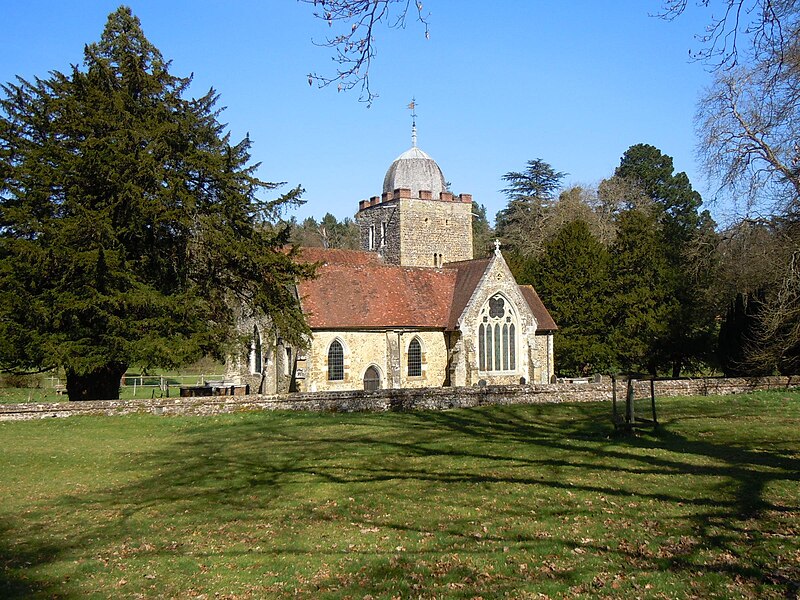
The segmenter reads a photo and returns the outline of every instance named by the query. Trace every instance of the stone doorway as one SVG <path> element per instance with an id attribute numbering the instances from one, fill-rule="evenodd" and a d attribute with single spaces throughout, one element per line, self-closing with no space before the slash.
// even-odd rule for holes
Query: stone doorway
<path id="1" fill-rule="evenodd" d="M 379 370 L 374 366 L 369 366 L 365 372 L 363 382 L 365 391 L 372 391 L 381 389 L 381 379 Z"/>

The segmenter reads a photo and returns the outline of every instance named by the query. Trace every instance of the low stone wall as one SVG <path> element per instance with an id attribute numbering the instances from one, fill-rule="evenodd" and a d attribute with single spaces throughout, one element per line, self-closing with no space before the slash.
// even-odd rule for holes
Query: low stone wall
<path id="1" fill-rule="evenodd" d="M 10 421 L 86 415 L 121 415 L 137 413 L 147 413 L 163 415 L 211 415 L 254 410 L 295 410 L 348 412 L 380 411 L 440 410 L 490 405 L 543 404 L 548 403 L 611 401 L 612 396 L 612 383 L 605 380 L 599 383 L 570 383 L 535 385 L 400 389 L 370 392 L 352 391 L 295 394 L 270 396 L 260 395 L 146 399 L 74 402 L 12 404 L 0 405 L 0 421 Z M 731 394 L 762 390 L 787 389 L 800 386 L 800 377 L 768 377 L 756 378 L 658 380 L 653 382 L 656 397 Z M 635 382 L 636 397 L 649 397 L 651 384 L 648 380 Z M 617 400 L 624 401 L 627 382 L 617 382 Z"/>

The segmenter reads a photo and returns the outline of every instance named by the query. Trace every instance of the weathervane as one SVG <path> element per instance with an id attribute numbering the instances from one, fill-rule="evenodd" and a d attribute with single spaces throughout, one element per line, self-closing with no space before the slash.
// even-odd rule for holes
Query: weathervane
<path id="1" fill-rule="evenodd" d="M 415 111 L 416 105 L 415 97 L 414 99 L 412 96 L 412 100 L 410 104 L 406 107 L 411 110 L 412 122 L 412 147 L 416 148 L 417 144 L 416 119 L 417 115 Z"/>

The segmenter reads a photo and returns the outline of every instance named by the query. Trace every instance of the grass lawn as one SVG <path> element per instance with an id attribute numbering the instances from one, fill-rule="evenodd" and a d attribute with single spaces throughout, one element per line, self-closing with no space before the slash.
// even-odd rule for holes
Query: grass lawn
<path id="1" fill-rule="evenodd" d="M 31 388 L 0 387 L 0 404 L 27 403 L 68 402 L 68 397 L 66 393 L 58 394 L 53 387 Z M 135 388 L 131 385 L 120 388 L 119 399 L 132 399 L 137 398 L 142 399 L 163 397 L 163 392 L 157 387 L 151 386 Z M 181 382 L 170 384 L 170 397 L 179 397 Z M 190 386 L 196 382 L 187 382 Z"/>
<path id="2" fill-rule="evenodd" d="M 738 396 L 660 400 L 661 430 L 627 438 L 612 435 L 609 404 L 525 406 L 398 414 L 245 413 L 218 417 L 86 417 L 0 424 L 0 598 L 355 598 L 682 598 L 792 598 L 800 584 L 800 392 L 775 392 Z"/>

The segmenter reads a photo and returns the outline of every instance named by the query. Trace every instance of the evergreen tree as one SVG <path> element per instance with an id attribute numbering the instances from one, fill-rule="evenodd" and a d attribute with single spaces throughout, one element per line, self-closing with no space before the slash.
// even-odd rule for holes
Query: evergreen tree
<path id="1" fill-rule="evenodd" d="M 609 286 L 609 337 L 614 350 L 616 366 L 629 373 L 644 372 L 656 376 L 658 369 L 658 347 L 667 334 L 670 315 L 674 314 L 678 307 L 676 299 L 672 296 L 670 284 L 671 280 L 669 265 L 661 248 L 660 231 L 655 216 L 644 210 L 626 210 L 619 215 L 618 235 L 611 249 Z"/>
<path id="2" fill-rule="evenodd" d="M 485 205 L 472 202 L 472 209 L 473 256 L 476 258 L 482 258 L 490 254 L 491 250 L 491 244 L 494 239 L 494 231 L 488 221 Z"/>
<path id="3" fill-rule="evenodd" d="M 719 332 L 719 355 L 721 367 L 726 377 L 769 375 L 772 371 L 771 367 L 761 365 L 755 368 L 749 360 L 750 347 L 757 342 L 759 327 L 759 315 L 763 309 L 766 297 L 763 289 L 753 293 L 746 294 L 738 293 L 734 301 L 730 304 Z"/>
<path id="4" fill-rule="evenodd" d="M 666 229 L 665 236 L 674 245 L 687 241 L 700 222 L 701 217 L 698 211 L 702 203 L 701 195 L 694 191 L 685 173 L 674 173 L 673 159 L 653 146 L 646 144 L 635 144 L 625 152 L 614 174 L 634 183 L 660 207 L 659 220 Z"/>
<path id="5" fill-rule="evenodd" d="M 291 238 L 293 243 L 305 247 L 316 247 L 359 250 L 360 246 L 360 234 L 358 225 L 351 218 L 346 218 L 340 223 L 332 213 L 327 213 L 319 223 L 314 217 L 307 217 L 299 225 L 294 217 L 288 222 L 291 229 Z"/>
<path id="6" fill-rule="evenodd" d="M 654 349 L 658 354 L 652 358 L 660 365 L 669 366 L 673 377 L 679 377 L 683 368 L 709 361 L 713 353 L 714 325 L 714 310 L 706 293 L 715 270 L 715 256 L 713 252 L 693 252 L 700 247 L 711 248 L 717 246 L 713 220 L 707 211 L 699 212 L 702 202 L 700 195 L 693 189 L 685 173 L 674 173 L 673 159 L 651 145 L 638 144 L 629 148 L 623 156 L 615 175 L 638 187 L 650 198 L 656 211 L 657 227 L 660 233 L 654 251 L 663 255 L 667 265 L 667 279 L 664 283 L 667 287 L 668 295 L 674 298 L 673 311 L 666 316 L 668 325 L 664 337 Z"/>
<path id="7" fill-rule="evenodd" d="M 607 372 L 612 364 L 612 348 L 608 345 L 607 318 L 607 282 L 608 252 L 591 233 L 589 225 L 581 219 L 564 224 L 554 238 L 547 242 L 541 260 L 536 262 L 535 273 L 532 281 L 559 327 L 554 343 L 557 368 L 560 374 L 570 376 L 585 375 L 595 372 Z"/>
<path id="8" fill-rule="evenodd" d="M 199 99 L 183 99 L 191 80 L 174 76 L 158 50 L 147 40 L 129 8 L 122 7 L 110 15 L 100 41 L 85 47 L 84 69 L 75 66 L 66 74 L 54 70 L 48 78 L 4 84 L 0 108 L 0 341 L 0 369 L 17 371 L 65 368 L 70 400 L 117 398 L 120 377 L 129 365 L 174 367 L 208 353 L 222 354 L 225 344 L 234 341 L 232 297 L 266 313 L 284 338 L 299 341 L 307 329 L 292 286 L 310 268 L 296 264 L 283 249 L 288 240 L 289 228 L 270 225 L 284 205 L 299 201 L 299 187 L 275 201 L 260 200 L 259 193 L 276 187 L 257 178 L 249 157 L 250 139 L 233 144 L 218 121 L 217 95 L 213 89 Z"/>
<path id="9" fill-rule="evenodd" d="M 525 257 L 531 257 L 537 255 L 543 247 L 543 241 L 540 233 L 548 213 L 557 197 L 557 192 L 565 173 L 555 171 L 552 166 L 541 159 L 529 160 L 524 172 L 507 172 L 502 178 L 508 185 L 502 191 L 508 199 L 508 205 L 497 214 L 496 221 L 497 232 L 501 240 L 509 250 Z"/>
<path id="10" fill-rule="evenodd" d="M 335 216 L 330 213 L 326 213 L 320 223 L 319 229 L 321 237 L 323 241 L 323 246 L 327 248 L 348 249 L 356 250 L 360 248 L 360 234 L 358 225 L 351 219 L 346 217 L 342 222 L 338 221 Z"/>

